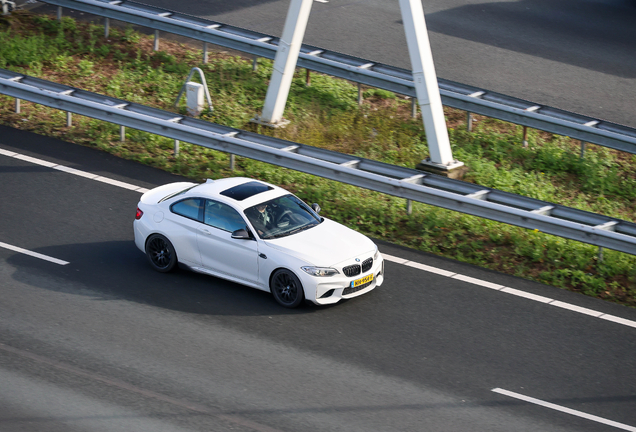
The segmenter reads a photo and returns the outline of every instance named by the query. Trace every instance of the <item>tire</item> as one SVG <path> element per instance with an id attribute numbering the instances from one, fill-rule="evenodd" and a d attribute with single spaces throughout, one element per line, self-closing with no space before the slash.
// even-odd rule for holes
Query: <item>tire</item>
<path id="1" fill-rule="evenodd" d="M 301 283 L 297 276 L 288 270 L 284 269 L 279 269 L 274 272 L 270 281 L 270 290 L 278 303 L 284 307 L 289 308 L 296 308 L 304 301 L 304 291 Z"/>
<path id="2" fill-rule="evenodd" d="M 158 272 L 166 273 L 174 270 L 177 264 L 177 257 L 175 249 L 169 240 L 161 234 L 153 234 L 148 239 L 146 243 L 146 254 L 151 265 Z"/>

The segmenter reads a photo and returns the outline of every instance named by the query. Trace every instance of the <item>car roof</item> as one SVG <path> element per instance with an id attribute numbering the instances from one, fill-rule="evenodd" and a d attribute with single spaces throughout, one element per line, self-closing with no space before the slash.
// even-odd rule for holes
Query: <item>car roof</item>
<path id="1" fill-rule="evenodd" d="M 233 177 L 214 180 L 209 180 L 189 190 L 185 195 L 203 197 L 217 200 L 228 203 L 237 208 L 244 209 L 251 207 L 259 203 L 267 201 L 290 193 L 289 192 L 277 186 L 258 180 L 242 177 Z M 238 193 L 231 194 L 239 200 L 221 193 L 234 188 L 234 192 L 238 191 Z M 258 183 L 266 186 L 267 190 L 260 192 L 261 188 L 254 188 L 249 186 L 258 186 Z M 240 188 L 241 185 L 247 185 L 247 188 Z M 257 193 L 251 195 L 255 190 Z"/>

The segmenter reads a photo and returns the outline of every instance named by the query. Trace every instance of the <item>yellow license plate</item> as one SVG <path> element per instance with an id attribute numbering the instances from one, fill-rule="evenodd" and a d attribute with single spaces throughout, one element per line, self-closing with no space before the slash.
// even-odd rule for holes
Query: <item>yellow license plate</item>
<path id="1" fill-rule="evenodd" d="M 374 275 L 373 274 L 369 274 L 369 275 L 351 282 L 351 287 L 354 288 L 372 281 L 374 277 Z"/>

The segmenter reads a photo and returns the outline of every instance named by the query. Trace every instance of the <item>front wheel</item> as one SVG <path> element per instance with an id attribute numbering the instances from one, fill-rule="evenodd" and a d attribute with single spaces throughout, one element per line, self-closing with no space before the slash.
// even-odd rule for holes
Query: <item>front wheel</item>
<path id="1" fill-rule="evenodd" d="M 146 243 L 146 254 L 153 268 L 160 272 L 170 272 L 177 266 L 177 258 L 175 250 L 170 241 L 165 237 L 159 234 L 155 234 L 150 237 Z"/>
<path id="2" fill-rule="evenodd" d="M 272 276 L 270 284 L 270 289 L 276 301 L 281 305 L 288 308 L 294 308 L 299 306 L 304 299 L 304 291 L 301 283 L 297 276 L 288 270 L 282 269 L 278 269 Z"/>

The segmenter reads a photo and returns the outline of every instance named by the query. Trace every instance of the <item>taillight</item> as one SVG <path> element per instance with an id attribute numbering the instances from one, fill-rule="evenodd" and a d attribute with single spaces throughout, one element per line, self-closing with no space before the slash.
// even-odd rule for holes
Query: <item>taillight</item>
<path id="1" fill-rule="evenodd" d="M 142 211 L 138 208 L 137 207 L 135 219 L 138 220 L 143 216 L 143 211 Z"/>

